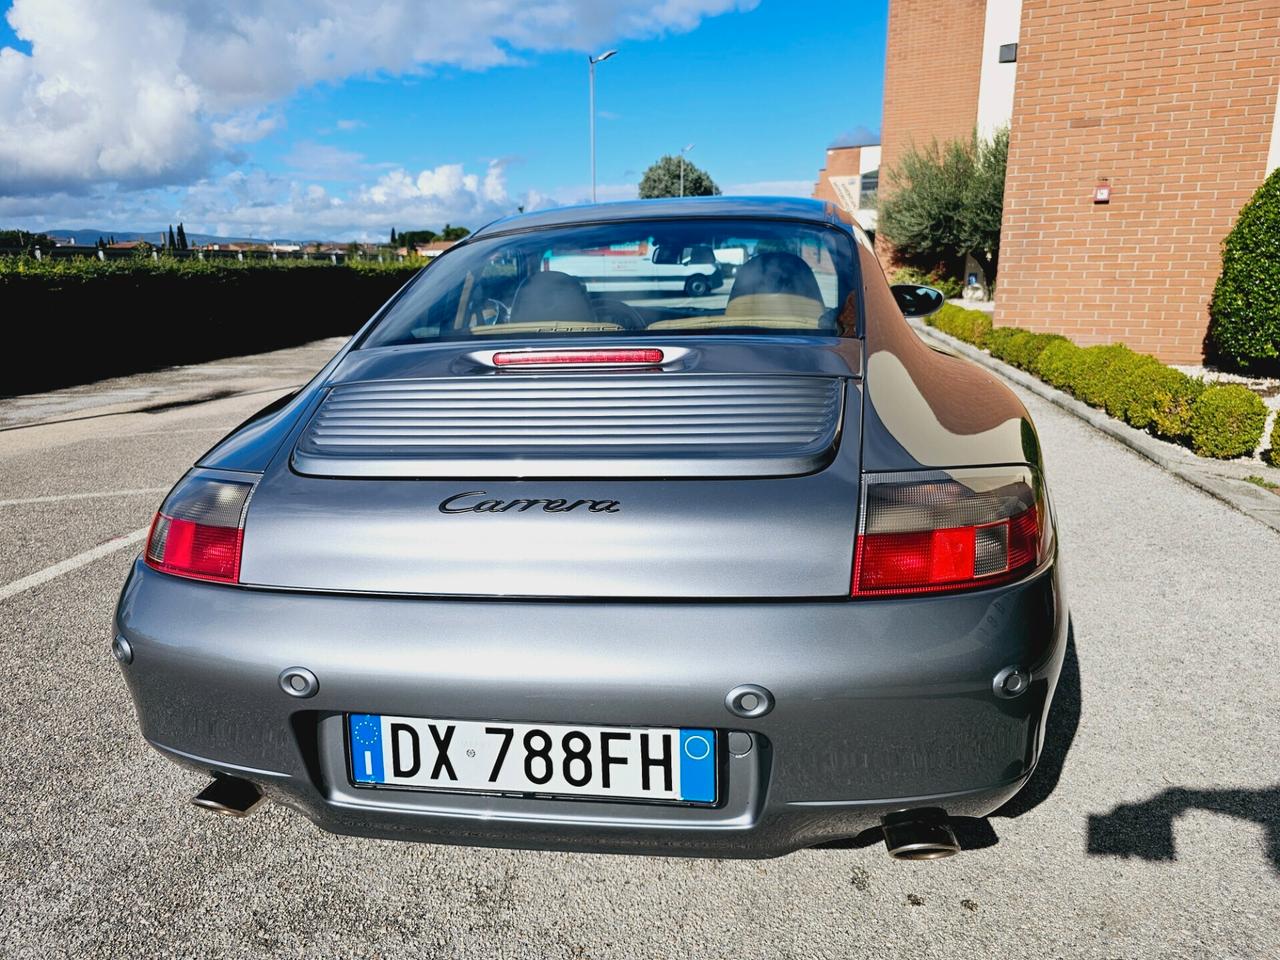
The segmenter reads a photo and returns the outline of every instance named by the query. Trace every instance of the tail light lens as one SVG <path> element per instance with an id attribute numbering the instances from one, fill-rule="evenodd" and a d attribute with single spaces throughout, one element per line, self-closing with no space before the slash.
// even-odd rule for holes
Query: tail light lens
<path id="1" fill-rule="evenodd" d="M 182 577 L 236 584 L 239 579 L 245 509 L 253 487 L 252 483 L 189 475 L 171 492 L 153 521 L 145 553 L 146 564 L 157 570 Z"/>
<path id="2" fill-rule="evenodd" d="M 1008 582 L 1034 571 L 1051 554 L 1052 535 L 1042 483 L 1030 467 L 996 468 L 864 475 L 851 595 L 858 597 L 906 595 L 973 589 Z"/>

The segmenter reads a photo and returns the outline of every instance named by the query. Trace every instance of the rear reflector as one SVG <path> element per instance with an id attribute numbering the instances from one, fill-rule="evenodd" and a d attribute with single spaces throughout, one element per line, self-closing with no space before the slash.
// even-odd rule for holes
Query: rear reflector
<path id="1" fill-rule="evenodd" d="M 1036 569 L 1051 550 L 1051 528 L 1045 512 L 1043 489 L 1032 469 L 1025 467 L 865 475 L 851 594 L 855 596 L 885 596 L 943 592 L 989 586 L 1014 580 Z"/>
<path id="2" fill-rule="evenodd" d="M 169 496 L 154 519 L 145 552 L 147 565 L 166 573 L 197 579 L 234 583 L 238 581 L 243 538 L 244 510 L 253 487 L 250 483 L 190 476 L 181 482 Z"/>
<path id="3" fill-rule="evenodd" d="M 662 349 L 638 349 L 598 350 L 570 350 L 550 351 L 542 350 L 498 352 L 493 355 L 492 362 L 497 366 L 588 365 L 660 365 L 665 358 Z"/>

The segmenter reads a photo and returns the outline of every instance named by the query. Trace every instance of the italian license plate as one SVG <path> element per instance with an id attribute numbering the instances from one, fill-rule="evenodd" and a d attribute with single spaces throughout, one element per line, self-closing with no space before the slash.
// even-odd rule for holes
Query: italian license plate
<path id="1" fill-rule="evenodd" d="M 348 719 L 352 779 L 357 785 L 602 797 L 607 798 L 712 803 L 716 801 L 717 769 L 714 731 L 703 729 L 602 727 L 428 719 L 353 713 Z"/>

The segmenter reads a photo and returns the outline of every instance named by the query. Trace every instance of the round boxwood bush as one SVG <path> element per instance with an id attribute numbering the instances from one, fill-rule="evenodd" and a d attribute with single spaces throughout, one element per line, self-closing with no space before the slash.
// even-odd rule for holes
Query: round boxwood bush
<path id="1" fill-rule="evenodd" d="M 1115 380 L 1106 394 L 1104 407 L 1109 415 L 1125 420 L 1134 426 L 1144 429 L 1150 424 L 1149 403 L 1152 392 L 1152 381 L 1159 370 L 1166 369 L 1160 361 L 1148 355 L 1135 354 L 1133 359 L 1120 365 Z"/>
<path id="2" fill-rule="evenodd" d="M 1025 332 L 1016 327 L 994 327 L 987 336 L 985 346 L 992 356 L 1007 361 L 1008 349 L 1012 341 Z"/>
<path id="3" fill-rule="evenodd" d="M 1033 372 L 1051 385 L 1065 389 L 1075 378 L 1085 351 L 1074 343 L 1065 339 L 1048 344 L 1034 363 Z"/>
<path id="4" fill-rule="evenodd" d="M 1110 391 L 1114 385 L 1119 374 L 1133 365 L 1138 355 L 1122 344 L 1106 344 L 1085 348 L 1074 381 L 1067 386 L 1077 397 L 1092 406 L 1103 407 Z"/>
<path id="5" fill-rule="evenodd" d="M 1155 367 L 1138 369 L 1131 374 L 1136 381 L 1124 418 L 1136 428 L 1147 430 L 1162 438 L 1173 442 L 1184 443 L 1189 439 L 1193 406 L 1206 389 L 1203 381 L 1157 363 Z"/>
<path id="6" fill-rule="evenodd" d="M 1005 348 L 1004 360 L 1023 370 L 1032 370 L 1039 357 L 1050 344 L 1066 340 L 1061 335 L 1018 331 L 1019 335 L 1010 339 Z"/>
<path id="7" fill-rule="evenodd" d="M 1223 265 L 1210 305 L 1209 345 L 1214 358 L 1243 366 L 1275 366 L 1280 355 L 1280 169 L 1276 169 L 1241 210 L 1238 220 L 1223 244 Z"/>
<path id="8" fill-rule="evenodd" d="M 1273 465 L 1280 466 L 1280 415 L 1276 416 L 1270 436 L 1270 448 L 1267 453 L 1267 459 Z"/>
<path id="9" fill-rule="evenodd" d="M 1252 453 L 1261 440 L 1267 417 L 1267 409 L 1260 397 L 1244 386 L 1237 384 L 1216 384 L 1207 387 L 1193 405 L 1190 428 L 1191 445 L 1195 453 L 1202 456 L 1224 459 L 1237 457 Z"/>
<path id="10" fill-rule="evenodd" d="M 1021 369 L 1032 370 L 1035 361 L 1046 346 L 1051 342 L 1065 340 L 1061 335 L 1037 333 L 1018 328 L 1008 327 L 996 327 L 988 334 L 985 346 L 993 356 Z"/>

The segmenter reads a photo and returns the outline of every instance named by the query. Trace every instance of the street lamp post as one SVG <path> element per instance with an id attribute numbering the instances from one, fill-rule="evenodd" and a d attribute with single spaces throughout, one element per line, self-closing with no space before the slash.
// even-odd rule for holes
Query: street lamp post
<path id="1" fill-rule="evenodd" d="M 608 59 L 617 54 L 618 50 L 609 50 L 596 57 L 589 56 L 589 124 L 591 183 L 591 195 L 592 203 L 596 202 L 596 157 L 595 120 L 596 116 L 595 103 L 595 65 Z"/>
<path id="2" fill-rule="evenodd" d="M 680 189 L 679 193 L 680 197 L 684 197 L 684 191 L 685 155 L 693 148 L 694 144 L 687 144 L 680 152 Z"/>

